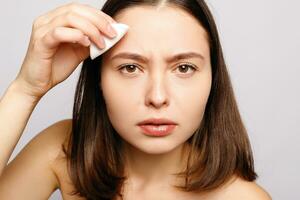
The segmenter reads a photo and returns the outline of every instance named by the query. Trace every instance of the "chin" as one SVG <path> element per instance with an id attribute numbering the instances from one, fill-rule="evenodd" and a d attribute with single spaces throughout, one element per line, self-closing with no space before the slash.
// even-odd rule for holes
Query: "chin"
<path id="1" fill-rule="evenodd" d="M 174 143 L 169 142 L 171 141 L 165 142 L 167 141 L 158 141 L 160 140 L 155 141 L 151 140 L 153 141 L 140 143 L 136 145 L 132 145 L 133 147 L 134 148 L 147 154 L 165 154 L 170 152 L 174 150 L 179 146 Z M 158 139 L 157 137 L 156 139 Z"/>

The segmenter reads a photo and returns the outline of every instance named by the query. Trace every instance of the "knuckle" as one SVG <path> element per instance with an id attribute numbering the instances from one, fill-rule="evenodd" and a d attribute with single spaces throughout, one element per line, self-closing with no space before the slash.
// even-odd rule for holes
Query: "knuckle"
<path id="1" fill-rule="evenodd" d="M 80 36 L 83 36 L 84 34 L 81 30 L 75 29 L 74 28 L 74 32 Z"/>
<path id="2" fill-rule="evenodd" d="M 33 40 L 34 45 L 36 42 L 37 44 L 37 42 L 42 40 L 43 36 L 41 35 L 36 35 Z"/>
<path id="3" fill-rule="evenodd" d="M 55 27 L 52 32 L 53 37 L 56 38 L 59 36 L 60 32 L 60 28 L 59 27 Z"/>
<path id="4" fill-rule="evenodd" d="M 105 29 L 108 29 L 106 28 L 112 24 L 107 20 L 105 19 L 103 23 L 104 23 Z"/>
<path id="5" fill-rule="evenodd" d="M 64 16 L 65 20 L 68 20 L 66 21 L 70 22 L 74 16 L 74 13 L 71 11 L 67 11 Z"/>
<path id="6" fill-rule="evenodd" d="M 108 21 L 112 23 L 116 22 L 115 21 L 111 16 L 102 11 L 101 10 L 101 15 Z"/>
<path id="7" fill-rule="evenodd" d="M 80 5 L 84 7 L 90 7 L 90 5 L 85 3 L 81 3 Z"/>
<path id="8" fill-rule="evenodd" d="M 35 29 L 37 29 L 40 25 L 42 21 L 41 17 L 42 16 L 38 17 L 33 20 L 33 25 L 31 26 Z"/>
<path id="9" fill-rule="evenodd" d="M 98 38 L 100 34 L 100 33 L 97 28 L 96 28 L 92 26 L 89 28 L 90 35 L 91 34 L 93 37 Z"/>
<path id="10" fill-rule="evenodd" d="M 38 50 L 40 45 L 41 39 L 42 38 L 34 40 L 32 42 L 31 49 L 34 50 Z"/>
<path id="11" fill-rule="evenodd" d="M 36 50 L 38 50 L 39 49 L 41 44 L 44 39 L 45 38 L 47 29 L 44 28 L 46 27 L 42 27 L 38 28 L 35 32 L 34 31 L 31 37 L 30 44 L 31 42 L 31 49 Z"/>
<path id="12" fill-rule="evenodd" d="M 33 39 L 35 40 L 39 38 L 40 36 L 41 34 L 42 36 L 42 32 L 41 28 L 36 29 L 33 33 Z"/>
<path id="13" fill-rule="evenodd" d="M 75 29 L 74 31 L 74 35 L 75 33 L 77 37 L 78 36 L 80 38 L 84 36 L 84 33 L 79 30 Z"/>
<path id="14" fill-rule="evenodd" d="M 72 2 L 68 4 L 69 9 L 74 11 L 77 10 L 80 4 L 77 2 Z"/>

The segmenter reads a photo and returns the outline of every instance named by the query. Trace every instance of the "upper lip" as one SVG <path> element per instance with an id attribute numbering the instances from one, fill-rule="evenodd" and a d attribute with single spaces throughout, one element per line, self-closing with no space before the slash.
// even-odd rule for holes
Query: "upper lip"
<path id="1" fill-rule="evenodd" d="M 165 118 L 149 118 L 151 119 L 147 119 L 138 123 L 138 125 L 154 124 L 159 124 L 174 125 L 172 124 L 176 125 L 178 123 L 175 123 L 175 122 Z"/>

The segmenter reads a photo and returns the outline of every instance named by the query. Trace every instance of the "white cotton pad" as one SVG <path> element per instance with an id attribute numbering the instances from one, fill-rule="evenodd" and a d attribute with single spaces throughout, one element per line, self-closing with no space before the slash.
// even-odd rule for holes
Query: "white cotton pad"
<path id="1" fill-rule="evenodd" d="M 119 23 L 111 23 L 112 27 L 116 30 L 117 34 L 118 35 L 113 38 L 109 38 L 104 35 L 103 36 L 105 43 L 105 48 L 103 49 L 98 48 L 95 44 L 91 43 L 90 48 L 90 56 L 92 60 L 99 56 L 105 52 L 113 46 L 125 35 L 129 28 L 129 26 L 125 24 Z"/>

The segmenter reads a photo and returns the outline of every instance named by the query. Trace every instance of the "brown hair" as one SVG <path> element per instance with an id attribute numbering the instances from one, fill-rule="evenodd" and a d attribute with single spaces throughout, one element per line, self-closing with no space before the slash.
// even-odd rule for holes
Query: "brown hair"
<path id="1" fill-rule="evenodd" d="M 185 185 L 176 187 L 184 191 L 190 192 L 211 191 L 226 183 L 234 174 L 248 181 L 256 180 L 257 176 L 254 170 L 254 163 L 251 148 L 246 130 L 241 119 L 224 59 L 216 25 L 208 7 L 204 0 L 169 0 L 166 5 L 171 5 L 183 9 L 195 17 L 205 29 L 209 37 L 210 52 L 212 71 L 212 84 L 210 93 L 203 118 L 197 130 L 187 142 L 192 147 L 189 152 L 186 170 L 177 174 L 185 177 Z M 122 153 L 122 139 L 111 125 L 99 84 L 101 76 L 100 71 L 102 55 L 94 60 L 87 58 L 83 63 L 76 90 L 73 111 L 72 131 L 67 150 L 64 148 L 67 157 L 70 176 L 76 189 L 72 194 L 78 194 L 89 199 L 113 199 L 118 195 L 122 196 L 120 192 L 125 179 L 124 172 L 124 161 Z M 112 17 L 122 10 L 129 7 L 143 5 L 157 6 L 162 2 L 158 0 L 108 0 L 101 10 Z"/>

